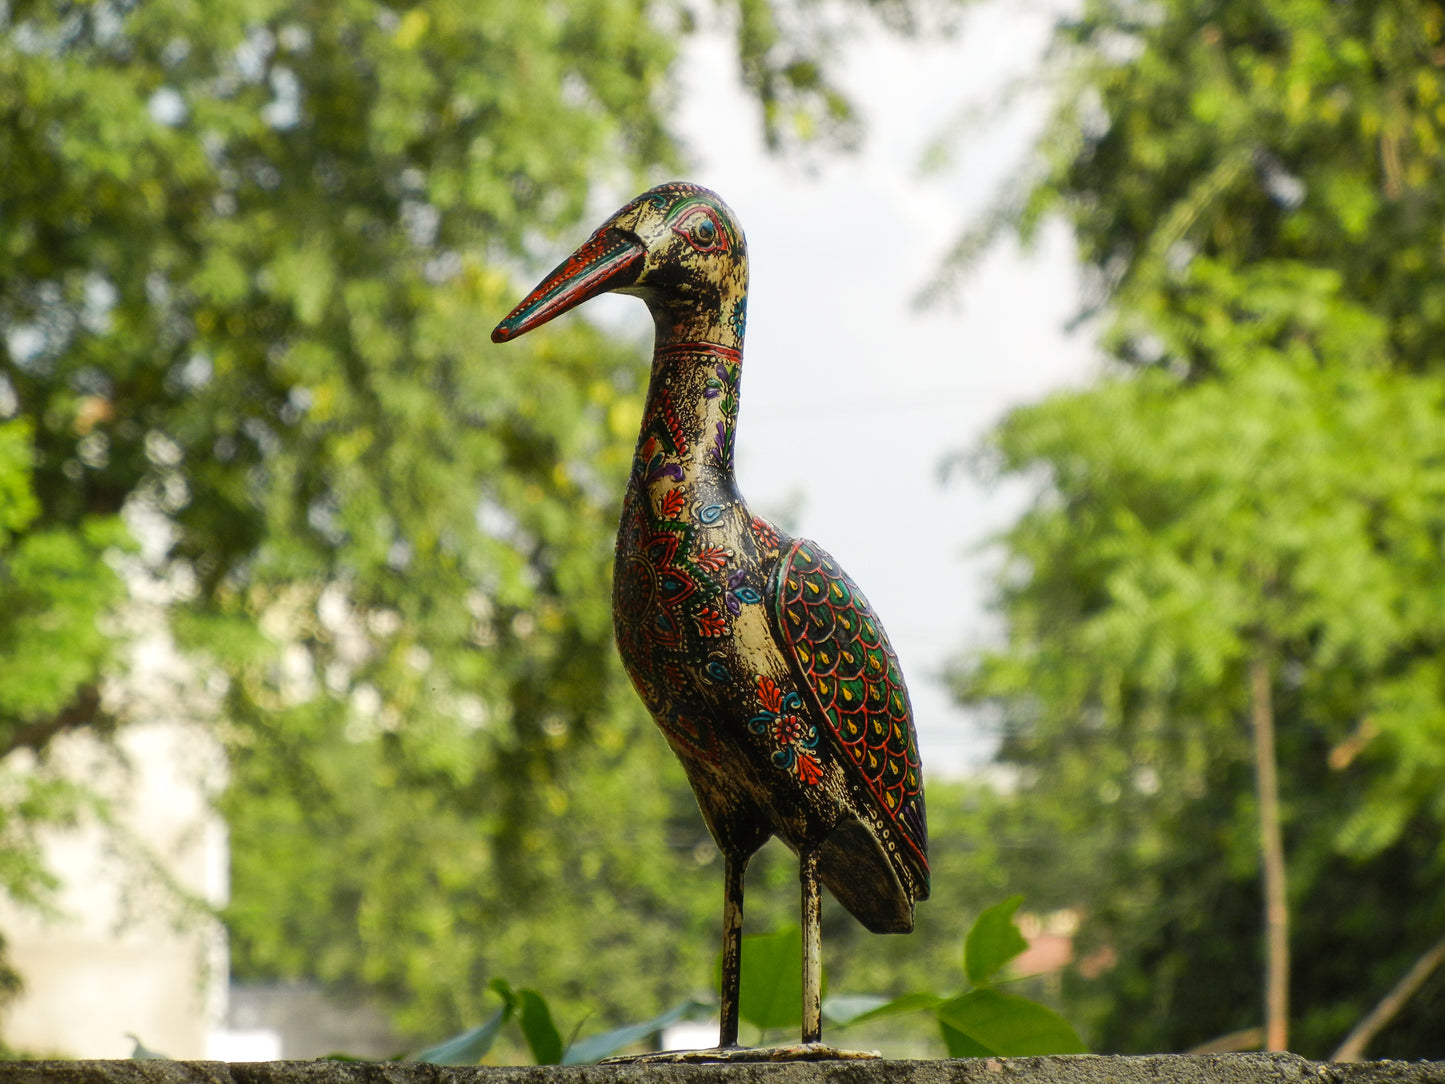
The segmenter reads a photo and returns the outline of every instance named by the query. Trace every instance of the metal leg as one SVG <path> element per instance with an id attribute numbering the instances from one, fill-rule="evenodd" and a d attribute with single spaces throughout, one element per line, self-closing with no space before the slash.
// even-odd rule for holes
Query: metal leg
<path id="1" fill-rule="evenodd" d="M 820 930 L 821 908 L 818 878 L 818 852 L 810 848 L 800 854 L 800 876 L 802 892 L 802 1043 L 821 1043 L 821 937 Z"/>
<path id="2" fill-rule="evenodd" d="M 744 884 L 744 876 L 748 859 L 725 856 L 725 891 L 723 921 L 723 941 L 719 1048 L 737 1047 L 739 1019 L 738 1010 L 740 985 Z"/>

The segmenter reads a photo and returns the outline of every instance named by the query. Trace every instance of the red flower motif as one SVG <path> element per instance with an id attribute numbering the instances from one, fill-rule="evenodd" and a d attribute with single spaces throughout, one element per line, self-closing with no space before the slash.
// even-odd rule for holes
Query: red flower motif
<path id="1" fill-rule="evenodd" d="M 750 525 L 753 532 L 758 541 L 766 548 L 776 549 L 779 545 L 779 537 L 775 529 L 765 520 L 760 517 L 754 517 Z"/>
<path id="2" fill-rule="evenodd" d="M 668 663 L 663 668 L 663 677 L 666 688 L 671 692 L 676 693 L 689 687 L 689 679 L 687 673 L 678 665 L 674 663 Z"/>
<path id="3" fill-rule="evenodd" d="M 663 496 L 661 502 L 661 513 L 663 517 L 670 519 L 677 519 L 685 507 L 685 498 L 681 486 L 668 490 Z"/>
<path id="4" fill-rule="evenodd" d="M 807 785 L 816 785 L 821 781 L 823 773 L 822 767 L 811 750 L 800 750 L 796 760 L 796 770 L 801 781 Z"/>
<path id="5" fill-rule="evenodd" d="M 731 552 L 723 547 L 714 547 L 701 548 L 694 556 L 694 562 L 701 567 L 712 572 L 720 571 L 731 556 Z"/>
<path id="6" fill-rule="evenodd" d="M 796 692 L 785 693 L 771 678 L 761 674 L 755 679 L 763 711 L 749 720 L 749 728 L 753 733 L 770 737 L 777 747 L 771 755 L 772 762 L 779 768 L 795 773 L 800 781 L 809 786 L 818 784 L 823 776 L 823 770 L 815 750 L 818 740 L 817 730 L 801 715 L 802 701 Z"/>
<path id="7" fill-rule="evenodd" d="M 724 635 L 727 630 L 727 620 L 725 615 L 712 608 L 704 608 L 697 613 L 696 618 L 699 631 L 703 636 L 715 637 Z"/>
<path id="8" fill-rule="evenodd" d="M 788 745 L 798 741 L 805 735 L 804 725 L 796 714 L 783 714 L 778 716 L 775 727 L 775 740 L 781 745 Z"/>
<path id="9" fill-rule="evenodd" d="M 766 710 L 771 713 L 778 714 L 781 706 L 782 691 L 770 677 L 759 675 L 756 680 L 760 698 Z"/>

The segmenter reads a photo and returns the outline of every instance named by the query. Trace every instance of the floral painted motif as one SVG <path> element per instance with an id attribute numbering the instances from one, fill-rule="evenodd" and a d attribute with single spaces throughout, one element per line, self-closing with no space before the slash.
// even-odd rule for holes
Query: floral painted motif
<path id="1" fill-rule="evenodd" d="M 757 690 L 764 710 L 750 718 L 749 727 L 753 733 L 770 737 L 778 747 L 772 754 L 772 762 L 781 769 L 793 771 L 801 782 L 813 787 L 821 781 L 823 773 L 816 750 L 819 738 L 817 729 L 803 717 L 803 702 L 796 691 L 784 693 L 774 680 L 764 675 L 756 677 Z"/>
<path id="2" fill-rule="evenodd" d="M 744 582 L 748 574 L 748 569 L 738 569 L 729 576 L 725 594 L 727 607 L 730 613 L 736 616 L 740 614 L 742 604 L 753 604 L 761 602 L 763 596 L 760 591 Z"/>
<path id="3" fill-rule="evenodd" d="M 743 297 L 734 302 L 728 317 L 728 323 L 729 327 L 741 342 L 745 335 L 747 312 L 747 298 Z"/>
<path id="4" fill-rule="evenodd" d="M 740 377 L 740 364 L 736 359 L 724 357 L 715 367 L 714 372 L 705 380 L 704 395 L 706 399 L 718 399 L 722 417 L 715 425 L 710 455 L 717 464 L 725 469 L 733 469 L 733 455 L 734 431 L 738 410 L 738 392 Z"/>
<path id="5" fill-rule="evenodd" d="M 780 546 L 779 536 L 775 528 L 765 520 L 760 517 L 752 517 L 749 527 L 760 547 L 765 550 L 776 551 Z"/>
<path id="6" fill-rule="evenodd" d="M 728 548 L 717 546 L 705 546 L 699 548 L 693 556 L 694 561 L 701 567 L 711 572 L 719 572 L 724 568 L 727 562 L 733 555 Z"/>
<path id="7" fill-rule="evenodd" d="M 728 630 L 727 615 L 711 608 L 703 608 L 698 611 L 695 618 L 700 635 L 707 637 L 720 637 L 725 635 Z"/>
<path id="8" fill-rule="evenodd" d="M 666 460 L 663 449 L 657 437 L 650 436 L 641 442 L 634 459 L 633 472 L 640 479 L 651 483 L 665 477 L 681 482 L 683 478 L 683 472 L 680 465 Z"/>
<path id="9" fill-rule="evenodd" d="M 626 619 L 627 645 L 635 648 L 634 657 L 650 654 L 650 644 L 679 648 L 683 645 L 684 626 L 692 607 L 687 604 L 702 588 L 697 574 L 686 559 L 684 531 L 665 531 L 652 534 L 637 551 L 622 558 L 616 571 L 615 590 L 616 599 Z"/>

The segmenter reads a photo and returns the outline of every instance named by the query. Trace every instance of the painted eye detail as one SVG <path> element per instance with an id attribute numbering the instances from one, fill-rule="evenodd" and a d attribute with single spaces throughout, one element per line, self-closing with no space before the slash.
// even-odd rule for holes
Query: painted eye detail
<path id="1" fill-rule="evenodd" d="M 694 207 L 673 225 L 673 229 L 695 250 L 702 253 L 722 252 L 728 249 L 727 235 L 711 210 L 705 207 Z"/>

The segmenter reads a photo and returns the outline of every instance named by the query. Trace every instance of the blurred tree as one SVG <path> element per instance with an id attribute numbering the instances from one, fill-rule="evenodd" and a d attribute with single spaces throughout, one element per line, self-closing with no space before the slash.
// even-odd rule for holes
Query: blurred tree
<path id="1" fill-rule="evenodd" d="M 6 766 L 0 889 L 35 901 L 48 884 L 32 843 L 36 824 L 73 817 L 85 798 L 35 771 L 8 774 L 18 752 L 43 766 L 48 740 L 72 727 L 109 732 L 100 690 L 117 675 L 125 586 L 144 583 L 196 665 L 224 678 L 234 903 L 229 917 L 239 977 L 317 977 L 386 994 L 408 1031 L 433 1035 L 480 1018 L 487 980 L 500 970 L 573 999 L 597 1001 L 598 974 L 627 977 L 599 1006 L 612 1015 L 649 1015 L 694 973 L 668 956 L 713 945 L 714 877 L 695 878 L 706 905 L 677 890 L 677 870 L 712 859 L 692 802 L 614 661 L 609 611 L 612 532 L 641 404 L 642 352 L 576 323 L 502 352 L 487 345 L 487 330 L 516 294 L 507 272 L 538 263 L 602 191 L 619 200 L 678 164 L 668 121 L 671 67 L 696 15 L 685 3 L 250 0 L 221 6 L 187 0 L 14 1 L 0 9 L 0 753 Z M 773 145 L 855 135 L 852 113 L 825 76 L 826 19 L 809 5 L 741 0 L 722 9 Z M 708 934 L 649 943 L 630 935 L 652 916 L 688 924 L 708 914 Z M 903 23 L 905 5 L 875 0 L 862 6 Z"/>
<path id="2" fill-rule="evenodd" d="M 1292 1048 L 1323 1056 L 1445 931 L 1445 616 L 1438 569 L 1445 546 L 1445 244 L 1445 7 L 1420 0 L 1349 6 L 1320 0 L 1137 4 L 1096 0 L 1059 28 L 1057 59 L 1073 80 L 1042 146 L 1043 172 L 961 241 L 951 271 L 1009 225 L 1028 236 L 1049 213 L 1070 219 L 1092 282 L 1088 308 L 1116 365 L 1096 386 L 1014 412 L 992 437 L 997 469 L 1042 480 L 1035 505 L 1003 539 L 1010 561 L 998 598 L 1009 625 L 1009 645 L 961 668 L 960 695 L 1001 705 L 1005 760 L 1018 766 L 1037 897 L 1082 903 L 1088 913 L 1072 995 L 1091 1008 L 1095 1044 L 1109 1050 L 1177 1049 L 1265 1022 L 1260 895 L 1261 752 L 1277 763 L 1292 929 Z M 1445 975 L 1433 976 L 1369 1050 L 1372 1055 L 1440 1056 Z M 1275 722 L 1274 749 L 1253 746 L 1251 722 Z"/>
<path id="3" fill-rule="evenodd" d="M 55 736 L 76 727 L 93 725 L 99 699 L 95 682 L 112 660 L 112 646 L 102 627 L 110 609 L 122 593 L 119 577 L 105 560 L 107 552 L 125 547 L 125 532 L 113 517 L 84 517 L 69 528 L 35 526 L 41 510 L 33 485 L 33 422 L 23 417 L 0 422 L 0 673 L 6 675 L 0 685 L 0 891 L 23 905 L 45 909 L 57 881 L 43 861 L 39 834 L 46 828 L 69 825 L 94 802 L 82 786 L 55 771 L 38 756 Z M 0 1001 L 19 990 L 20 978 L 3 959 L 5 940 L 0 936 Z"/>

